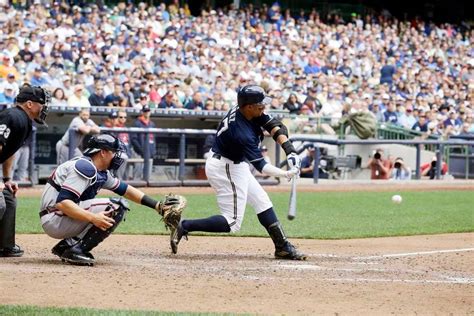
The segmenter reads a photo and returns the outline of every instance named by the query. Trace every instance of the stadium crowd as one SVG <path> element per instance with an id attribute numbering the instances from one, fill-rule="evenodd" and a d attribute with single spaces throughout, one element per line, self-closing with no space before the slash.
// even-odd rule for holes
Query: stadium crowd
<path id="1" fill-rule="evenodd" d="M 235 101 L 238 87 L 252 82 L 263 85 L 274 99 L 271 108 L 314 117 L 328 117 L 336 122 L 343 114 L 360 111 L 371 111 L 379 122 L 385 122 L 432 135 L 446 136 L 473 133 L 474 69 L 473 30 L 446 23 L 437 25 L 418 19 L 402 21 L 385 12 L 362 16 L 355 14 L 346 22 L 337 13 L 322 17 L 317 10 L 296 13 L 281 9 L 277 2 L 270 6 L 203 10 L 200 16 L 192 17 L 188 8 L 162 4 L 155 6 L 119 3 L 110 9 L 92 4 L 82 7 L 69 5 L 65 2 L 35 1 L 33 5 L 23 8 L 6 5 L 0 10 L 0 104 L 12 104 L 20 84 L 27 83 L 48 87 L 53 93 L 53 106 L 102 106 L 142 108 L 145 104 L 152 108 L 177 108 L 196 110 L 227 110 Z"/>

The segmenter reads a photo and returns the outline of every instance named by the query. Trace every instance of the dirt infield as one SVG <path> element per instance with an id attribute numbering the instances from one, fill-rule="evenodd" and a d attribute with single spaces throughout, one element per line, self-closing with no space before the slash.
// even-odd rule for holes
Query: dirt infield
<path id="1" fill-rule="evenodd" d="M 63 264 L 49 252 L 55 241 L 43 235 L 19 235 L 18 242 L 26 247 L 25 257 L 1 259 L 0 282 L 2 304 L 27 304 L 43 306 L 75 306 L 111 309 L 135 309 L 169 311 L 245 313 L 301 315 L 320 314 L 453 314 L 457 315 L 473 313 L 474 267 L 474 234 L 443 235 L 330 241 L 312 240 L 294 240 L 296 244 L 309 255 L 309 260 L 304 262 L 280 261 L 272 259 L 271 242 L 268 238 L 191 237 L 189 241 L 183 241 L 178 255 L 170 255 L 166 236 L 131 236 L 115 235 L 93 252 L 99 262 L 93 267 L 77 267 Z"/>
<path id="2" fill-rule="evenodd" d="M 297 239 L 293 242 L 310 257 L 306 262 L 278 261 L 273 259 L 271 239 L 266 238 L 208 237 L 192 236 L 181 244 L 178 255 L 171 255 L 167 236 L 135 236 L 113 235 L 93 252 L 98 261 L 94 267 L 77 267 L 64 264 L 49 251 L 56 241 L 44 235 L 19 235 L 16 240 L 27 250 L 23 258 L 0 258 L 0 304 L 21 304 L 47 306 L 170 311 L 299 315 L 332 314 L 420 314 L 424 315 L 443 314 L 474 314 L 474 233 L 423 236 L 342 240 L 309 240 Z M 365 184 L 356 183 L 312 185 L 300 182 L 299 191 L 406 190 L 474 190 L 474 182 L 387 183 Z M 156 188 L 145 190 L 153 195 L 174 192 L 183 194 L 212 192 L 210 188 Z M 39 195 L 42 188 L 22 189 L 19 197 Z M 274 192 L 288 192 L 288 185 L 265 188 Z"/>

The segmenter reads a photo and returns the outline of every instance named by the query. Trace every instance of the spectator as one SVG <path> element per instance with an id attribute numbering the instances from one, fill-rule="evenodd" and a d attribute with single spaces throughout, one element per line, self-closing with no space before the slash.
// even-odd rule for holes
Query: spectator
<path id="1" fill-rule="evenodd" d="M 8 74 L 13 74 L 15 78 L 19 78 L 18 70 L 17 70 L 15 66 L 12 65 L 11 59 L 8 55 L 4 55 L 2 59 L 2 64 L 0 64 L 0 79 L 2 79 L 7 78 Z"/>
<path id="2" fill-rule="evenodd" d="M 398 121 L 398 117 L 396 111 L 396 106 L 394 101 L 392 100 L 388 102 L 387 110 L 384 113 L 384 118 L 385 122 L 397 125 Z"/>
<path id="3" fill-rule="evenodd" d="M 104 90 L 102 82 L 98 81 L 94 83 L 94 90 L 90 95 L 88 99 L 91 106 L 105 106 L 105 103 Z"/>
<path id="4" fill-rule="evenodd" d="M 387 60 L 386 66 L 385 64 L 381 69 L 380 74 L 380 84 L 388 83 L 391 86 L 393 82 L 393 77 L 396 72 L 395 63 L 395 59 L 391 57 Z"/>
<path id="5" fill-rule="evenodd" d="M 79 148 L 81 146 L 85 136 L 88 135 L 99 134 L 100 130 L 98 126 L 90 119 L 90 113 L 88 108 L 82 108 L 77 117 L 72 120 L 67 130 L 61 139 L 57 142 L 56 146 L 57 158 L 57 164 L 59 165 L 65 162 L 71 158 L 80 156 L 83 154 Z M 73 157 L 69 157 L 70 133 L 72 133 L 71 137 L 74 148 L 73 153 L 74 151 Z"/>
<path id="6" fill-rule="evenodd" d="M 171 108 L 175 108 L 178 106 L 173 102 L 174 96 L 174 94 L 170 89 L 165 95 L 161 102 L 159 103 L 158 108 L 167 109 Z"/>
<path id="7" fill-rule="evenodd" d="M 195 92 L 193 95 L 193 97 L 185 106 L 186 109 L 193 110 L 202 110 L 204 107 L 204 105 L 202 101 L 202 94 L 199 92 Z"/>
<path id="8" fill-rule="evenodd" d="M 392 167 L 392 163 L 390 159 L 386 159 L 383 155 L 384 153 L 383 149 L 379 148 L 374 153 L 373 157 L 370 158 L 366 166 L 371 169 L 371 180 L 385 180 L 390 178 Z"/>
<path id="9" fill-rule="evenodd" d="M 304 158 L 302 159 L 301 163 L 300 176 L 303 178 L 313 178 L 314 176 L 314 163 L 316 148 L 312 145 L 306 149 L 306 154 Z M 327 179 L 329 178 L 329 174 L 319 166 L 318 165 L 319 171 L 319 178 L 322 179 Z"/>
<path id="10" fill-rule="evenodd" d="M 81 107 L 88 108 L 91 106 L 88 99 L 84 94 L 84 89 L 82 84 L 76 84 L 74 88 L 74 93 L 69 97 L 67 102 L 68 106 L 75 107 Z"/>
<path id="11" fill-rule="evenodd" d="M 125 161 L 121 167 L 117 170 L 116 175 L 119 179 L 126 180 L 131 180 L 131 174 L 128 167 L 127 160 L 132 157 L 132 151 L 130 139 L 130 134 L 127 132 L 117 132 L 117 138 L 122 141 L 125 148 L 125 152 L 121 154 Z M 116 121 L 115 127 L 122 128 L 126 127 L 127 120 L 127 116 L 128 116 L 126 111 L 122 109 L 117 111 L 118 117 Z"/>
<path id="12" fill-rule="evenodd" d="M 30 81 L 30 84 L 34 86 L 49 86 L 49 82 L 48 81 L 43 75 L 43 71 L 41 67 L 38 67 L 34 69 L 34 72 L 32 77 Z"/>
<path id="13" fill-rule="evenodd" d="M 118 113 L 115 111 L 113 111 L 108 114 L 108 115 L 103 121 L 102 127 L 112 128 L 116 126 L 118 119 Z"/>
<path id="14" fill-rule="evenodd" d="M 51 105 L 54 106 L 59 106 L 64 107 L 68 106 L 67 100 L 63 89 L 61 88 L 56 88 L 53 93 L 52 96 Z"/>
<path id="15" fill-rule="evenodd" d="M 127 105 L 125 106 L 135 107 L 135 100 L 134 95 L 132 92 L 132 88 L 131 83 L 130 81 L 126 81 L 122 83 L 123 89 L 122 94 L 127 103 Z"/>
<path id="16" fill-rule="evenodd" d="M 423 113 L 418 116 L 418 121 L 413 125 L 412 130 L 425 133 L 428 132 L 428 123 L 425 114 L 424 115 Z"/>
<path id="17" fill-rule="evenodd" d="M 134 158 L 145 158 L 144 148 L 148 146 L 149 154 L 149 158 L 152 159 L 155 155 L 156 150 L 155 135 L 153 134 L 149 134 L 147 139 L 144 137 L 147 136 L 143 133 L 135 133 L 131 135 L 131 140 L 132 146 L 134 153 Z M 150 120 L 151 114 L 151 110 L 149 106 L 145 105 L 142 110 L 140 116 L 136 120 L 133 127 L 144 128 L 154 128 L 156 127 L 153 121 Z M 142 164 L 136 164 L 134 172 L 134 179 L 143 179 L 144 175 L 143 171 L 144 165 Z"/>
<path id="18" fill-rule="evenodd" d="M 297 97 L 296 94 L 292 93 L 291 93 L 288 98 L 286 102 L 283 104 L 283 108 L 288 110 L 290 113 L 291 114 L 299 114 L 299 113 L 301 110 L 302 106 L 301 102 L 299 102 Z"/>
<path id="19" fill-rule="evenodd" d="M 410 180 L 411 178 L 411 171 L 410 167 L 407 166 L 401 157 L 397 157 L 394 162 L 394 166 L 392 170 L 391 179 L 394 180 Z"/>
<path id="20" fill-rule="evenodd" d="M 431 161 L 432 162 L 425 163 L 420 166 L 420 170 L 421 176 L 426 176 L 430 178 L 428 179 L 434 179 L 436 178 L 437 168 L 437 160 L 436 156 L 434 156 Z M 448 165 L 443 161 L 442 160 L 441 167 L 441 171 L 440 173 L 443 177 L 448 171 Z"/>
<path id="21" fill-rule="evenodd" d="M 17 84 L 15 76 L 13 73 L 9 73 L 7 76 L 7 80 L 4 81 L 0 83 L 0 92 L 4 92 L 5 88 L 5 87 L 9 87 L 12 89 L 14 97 L 15 97 L 18 95 L 19 89 L 18 82 Z"/>
<path id="22" fill-rule="evenodd" d="M 114 87 L 114 91 L 113 93 L 106 96 L 105 99 L 104 104 L 105 102 L 105 106 L 113 107 L 117 107 L 120 105 L 120 101 L 123 97 L 122 92 L 122 86 L 119 84 L 115 84 Z"/>
<path id="23" fill-rule="evenodd" d="M 4 87 L 4 91 L 0 93 L 0 105 L 13 105 L 15 102 L 14 87 L 11 85 L 5 85 Z"/>

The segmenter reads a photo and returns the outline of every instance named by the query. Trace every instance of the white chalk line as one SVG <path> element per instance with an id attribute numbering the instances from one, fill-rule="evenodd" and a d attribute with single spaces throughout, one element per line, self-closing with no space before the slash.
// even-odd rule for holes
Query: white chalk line
<path id="1" fill-rule="evenodd" d="M 402 283 L 425 284 L 474 284 L 474 279 L 470 278 L 453 278 L 450 280 L 438 280 L 424 279 L 420 280 L 406 279 L 398 279 L 376 278 L 321 278 L 320 280 L 328 281 L 347 282 L 363 282 L 370 283 L 368 282 L 381 283 Z"/>
<path id="2" fill-rule="evenodd" d="M 397 257 L 418 256 L 424 255 L 439 254 L 446 253 L 461 252 L 465 252 L 474 251 L 474 248 L 462 248 L 458 249 L 454 249 L 436 250 L 432 251 L 410 252 L 404 253 L 388 254 L 380 255 L 368 256 L 356 257 L 352 257 L 352 259 L 357 260 L 363 260 L 380 259 Z"/>
<path id="3" fill-rule="evenodd" d="M 316 279 L 330 281 L 353 282 L 394 282 L 417 283 L 421 284 L 426 283 L 455 284 L 474 284 L 474 278 L 468 277 L 455 277 L 438 274 L 439 280 L 427 279 L 401 279 L 379 278 L 365 278 L 353 277 L 331 278 L 318 278 Z M 274 266 L 281 268 L 298 271 L 308 270 L 317 271 L 343 272 L 356 273 L 364 273 L 368 272 L 383 273 L 401 273 L 419 275 L 424 274 L 424 271 L 410 270 L 375 268 L 364 269 L 344 268 L 324 267 L 316 265 L 306 264 L 297 264 L 293 265 L 289 264 L 280 264 Z"/>

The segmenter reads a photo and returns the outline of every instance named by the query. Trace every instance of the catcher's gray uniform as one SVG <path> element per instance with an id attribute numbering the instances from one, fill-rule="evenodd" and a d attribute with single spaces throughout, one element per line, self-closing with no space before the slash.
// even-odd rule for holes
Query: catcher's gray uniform
<path id="1" fill-rule="evenodd" d="M 57 164 L 59 165 L 65 162 L 69 159 L 69 137 L 70 139 L 69 131 L 72 130 L 76 132 L 71 136 L 74 138 L 74 142 L 75 146 L 79 146 L 84 139 L 85 135 L 79 132 L 79 128 L 84 125 L 89 126 L 98 126 L 95 122 L 89 119 L 85 122 L 78 116 L 73 119 L 70 124 L 66 132 L 61 139 L 57 142 L 56 146 L 57 158 Z M 76 147 L 74 150 L 74 157 L 78 157 L 82 155 L 81 151 Z"/>
<path id="2" fill-rule="evenodd" d="M 98 171 L 87 156 L 72 159 L 58 166 L 49 179 L 42 194 L 40 213 L 42 226 L 45 232 L 53 238 L 62 239 L 83 235 L 90 228 L 92 224 L 85 222 L 76 220 L 65 215 L 61 212 L 55 209 L 56 203 L 66 199 L 70 199 L 87 211 L 94 213 L 98 213 L 106 210 L 112 208 L 116 210 L 119 206 L 115 204 L 108 198 L 102 198 L 96 199 L 95 196 L 101 188 L 108 189 L 120 195 L 124 195 L 127 189 L 127 184 L 112 176 L 109 171 Z"/>

